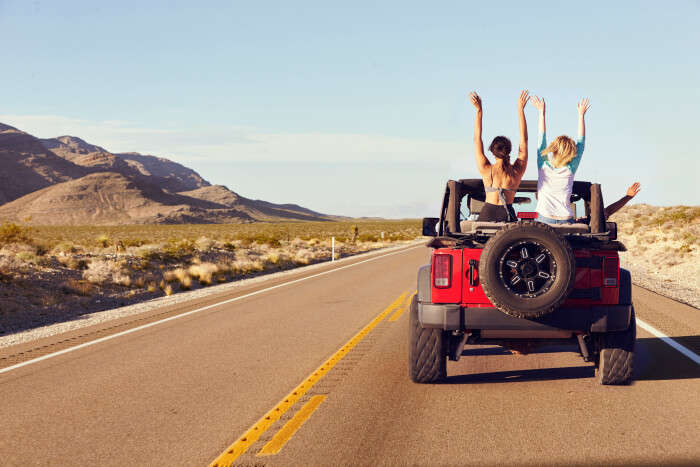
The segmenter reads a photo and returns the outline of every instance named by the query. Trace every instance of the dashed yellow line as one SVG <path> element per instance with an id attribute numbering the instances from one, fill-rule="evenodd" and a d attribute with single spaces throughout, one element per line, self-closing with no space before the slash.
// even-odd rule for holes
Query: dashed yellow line
<path id="1" fill-rule="evenodd" d="M 316 395 L 311 398 L 275 435 L 258 453 L 257 456 L 265 456 L 277 454 L 287 442 L 301 427 L 325 399 L 326 395 Z"/>
<path id="2" fill-rule="evenodd" d="M 406 298 L 394 313 L 388 320 L 390 322 L 394 322 L 398 320 L 401 316 L 409 307 L 412 299 L 416 292 L 408 294 Z"/>
<path id="3" fill-rule="evenodd" d="M 388 315 L 396 309 L 406 299 L 407 291 L 401 295 L 334 354 L 311 374 L 281 401 L 261 418 L 213 461 L 211 462 L 210 467 L 228 467 L 252 445 L 259 439 L 261 435 L 273 425 L 283 414 L 327 373 L 375 327 Z"/>

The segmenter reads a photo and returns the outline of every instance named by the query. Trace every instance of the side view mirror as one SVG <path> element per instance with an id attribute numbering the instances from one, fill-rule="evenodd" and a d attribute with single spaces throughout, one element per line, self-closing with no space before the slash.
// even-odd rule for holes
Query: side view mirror
<path id="1" fill-rule="evenodd" d="M 437 237 L 436 226 L 440 219 L 436 218 L 429 217 L 427 218 L 423 218 L 422 225 L 422 236 Z"/>

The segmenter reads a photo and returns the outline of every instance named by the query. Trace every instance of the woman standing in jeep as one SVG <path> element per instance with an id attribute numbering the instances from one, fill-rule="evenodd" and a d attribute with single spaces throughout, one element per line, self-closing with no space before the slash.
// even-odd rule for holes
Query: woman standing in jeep
<path id="1" fill-rule="evenodd" d="M 590 105 L 588 98 L 581 100 L 577 106 L 579 116 L 578 123 L 578 142 L 565 135 L 558 136 L 554 141 L 547 146 L 546 139 L 545 102 L 543 98 L 532 96 L 532 103 L 539 111 L 537 162 L 538 168 L 537 207 L 538 221 L 551 224 L 563 224 L 574 223 L 574 217 L 570 201 L 574 178 L 581 159 L 585 143 L 585 121 L 584 116 Z"/>
<path id="2" fill-rule="evenodd" d="M 486 193 L 485 203 L 479 214 L 478 221 L 511 222 L 517 221 L 517 217 L 512 205 L 516 192 L 527 166 L 528 152 L 528 142 L 527 125 L 524 113 L 524 108 L 529 99 L 529 92 L 525 90 L 520 93 L 518 101 L 518 109 L 520 133 L 520 139 L 518 157 L 514 163 L 510 165 L 510 153 L 512 148 L 510 140 L 504 136 L 496 136 L 488 148 L 497 160 L 492 165 L 485 155 L 482 138 L 482 105 L 480 97 L 474 92 L 469 93 L 470 100 L 476 109 L 474 137 L 475 154 L 477 167 L 482 177 Z"/>

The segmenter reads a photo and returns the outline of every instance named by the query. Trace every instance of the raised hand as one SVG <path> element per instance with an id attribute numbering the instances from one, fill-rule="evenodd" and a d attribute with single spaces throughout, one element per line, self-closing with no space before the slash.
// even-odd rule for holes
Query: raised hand
<path id="1" fill-rule="evenodd" d="M 539 112 L 544 113 L 545 111 L 546 106 L 544 98 L 541 98 L 535 95 L 533 95 L 530 100 L 532 104 Z"/>
<path id="2" fill-rule="evenodd" d="M 470 92 L 469 94 L 469 98 L 471 102 L 478 111 L 482 111 L 482 104 L 481 99 L 476 92 Z"/>
<path id="3" fill-rule="evenodd" d="M 584 116 L 587 111 L 590 107 L 590 102 L 588 98 L 584 98 L 577 104 L 577 108 L 579 115 Z"/>
<path id="4" fill-rule="evenodd" d="M 639 182 L 635 182 L 634 184 L 629 187 L 626 193 L 627 197 L 633 198 L 640 191 L 641 187 L 640 183 Z"/>
<path id="5" fill-rule="evenodd" d="M 530 98 L 529 95 L 529 91 L 527 90 L 523 90 L 520 95 L 518 99 L 518 108 L 523 110 L 525 106 Z"/>

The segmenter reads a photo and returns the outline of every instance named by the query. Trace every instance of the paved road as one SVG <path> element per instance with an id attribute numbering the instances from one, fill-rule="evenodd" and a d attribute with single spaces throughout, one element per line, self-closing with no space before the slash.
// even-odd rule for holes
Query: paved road
<path id="1" fill-rule="evenodd" d="M 700 366 L 640 328 L 637 380 L 631 387 L 600 387 L 593 378 L 593 369 L 576 354 L 550 351 L 515 357 L 497 347 L 469 347 L 461 361 L 448 364 L 448 381 L 438 385 L 413 385 L 407 378 L 407 316 L 404 297 L 415 288 L 415 269 L 429 257 L 425 248 L 413 248 L 316 276 L 287 285 L 288 277 L 157 312 L 138 321 L 117 322 L 112 329 L 94 328 L 1 351 L 0 367 L 126 329 L 242 296 L 236 300 L 0 374 L 0 465 L 208 465 L 231 446 L 236 464 L 297 465 L 493 464 L 500 463 L 700 463 Z M 634 301 L 639 317 L 699 353 L 700 318 L 697 310 L 637 288 Z M 320 273 L 300 273 L 297 279 Z"/>

